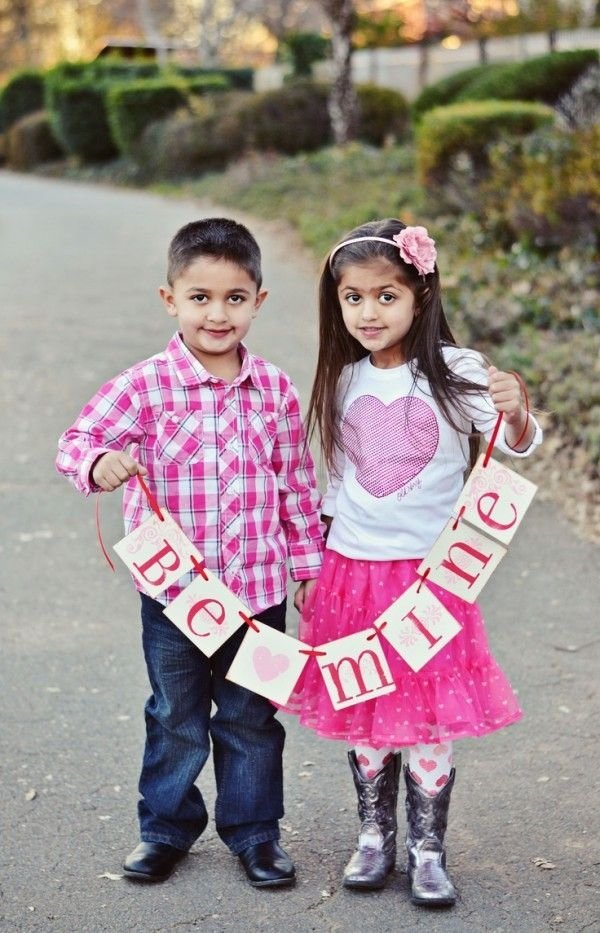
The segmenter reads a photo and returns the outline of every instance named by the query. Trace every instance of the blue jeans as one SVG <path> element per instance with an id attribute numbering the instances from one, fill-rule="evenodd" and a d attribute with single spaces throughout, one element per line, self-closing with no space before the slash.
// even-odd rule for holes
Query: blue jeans
<path id="1" fill-rule="evenodd" d="M 145 706 L 146 742 L 139 788 L 141 799 L 137 805 L 142 841 L 165 843 L 186 851 L 206 828 L 208 816 L 202 795 L 195 782 L 209 756 L 211 739 L 217 792 L 215 811 L 216 831 L 233 853 L 237 854 L 250 845 L 279 838 L 278 820 L 283 816 L 283 789 L 282 758 L 285 736 L 283 725 L 275 718 L 275 707 L 266 699 L 226 679 L 226 674 L 246 632 L 245 624 L 209 659 L 163 614 L 163 605 L 141 593 L 143 646 L 152 693 Z M 286 600 L 255 617 L 279 631 L 285 631 Z"/>

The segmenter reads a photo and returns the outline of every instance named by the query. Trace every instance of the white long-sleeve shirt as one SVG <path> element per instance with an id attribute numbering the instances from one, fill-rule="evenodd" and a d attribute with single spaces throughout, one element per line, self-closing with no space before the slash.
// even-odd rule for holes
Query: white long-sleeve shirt
<path id="1" fill-rule="evenodd" d="M 425 556 L 449 519 L 462 487 L 469 460 L 468 436 L 472 423 L 489 440 L 498 416 L 488 392 L 462 395 L 461 403 L 464 413 L 454 412 L 454 420 L 467 433 L 459 433 L 447 422 L 433 397 L 427 379 L 420 377 L 415 380 L 409 364 L 389 369 L 375 368 L 367 357 L 343 370 L 338 396 L 342 419 L 342 451 L 338 459 L 339 476 L 330 476 L 321 512 L 334 518 L 326 546 L 350 558 L 381 560 L 420 558 Z M 477 384 L 487 385 L 487 369 L 480 354 L 470 350 L 446 346 L 443 352 L 447 364 L 457 374 Z M 504 419 L 494 447 L 513 457 L 528 456 L 542 440 L 542 431 L 536 421 L 533 441 L 526 451 L 518 454 L 505 444 Z"/>

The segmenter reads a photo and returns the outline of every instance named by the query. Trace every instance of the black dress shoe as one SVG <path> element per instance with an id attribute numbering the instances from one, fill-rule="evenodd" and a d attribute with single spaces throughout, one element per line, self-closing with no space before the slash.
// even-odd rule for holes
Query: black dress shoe
<path id="1" fill-rule="evenodd" d="M 165 880 L 169 877 L 177 863 L 188 853 L 164 843 L 141 842 L 125 860 L 123 868 L 126 877 L 146 882 L 159 882 Z"/>
<path id="2" fill-rule="evenodd" d="M 238 854 L 240 861 L 251 884 L 256 887 L 275 887 L 289 885 L 295 882 L 295 868 L 287 853 L 281 848 L 276 840 L 272 840 L 250 846 Z"/>

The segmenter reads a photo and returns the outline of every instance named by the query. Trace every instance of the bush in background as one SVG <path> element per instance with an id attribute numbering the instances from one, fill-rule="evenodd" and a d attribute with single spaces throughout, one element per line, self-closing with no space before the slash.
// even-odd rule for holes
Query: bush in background
<path id="1" fill-rule="evenodd" d="M 476 78 L 499 66 L 491 64 L 477 66 L 457 72 L 427 86 L 423 89 L 413 102 L 411 106 L 411 115 L 413 122 L 418 123 L 425 112 L 434 108 L 454 102 L 458 94 Z"/>
<path id="2" fill-rule="evenodd" d="M 591 65 L 598 62 L 599 54 L 596 49 L 557 52 L 515 63 L 494 66 L 475 77 L 457 94 L 455 101 L 471 101 L 495 99 L 504 100 L 536 101 L 551 104 L 556 103 Z"/>
<path id="3" fill-rule="evenodd" d="M 463 166 L 459 166 L 470 178 L 471 189 L 484 177 L 489 167 L 488 147 L 490 143 L 502 138 L 525 135 L 544 125 L 552 123 L 554 119 L 553 111 L 542 104 L 513 101 L 492 101 L 458 103 L 433 109 L 425 114 L 416 132 L 418 174 L 422 185 L 434 185 L 439 193 L 449 178 L 458 158 L 462 156 Z"/>
<path id="4" fill-rule="evenodd" d="M 136 145 L 148 125 L 169 115 L 187 103 L 185 84 L 179 79 L 169 79 L 158 78 L 124 83 L 110 84 L 107 90 L 107 100 L 108 120 L 112 135 L 121 153 L 135 158 Z"/>
<path id="5" fill-rule="evenodd" d="M 8 80 L 0 92 L 0 127 L 7 129 L 23 116 L 44 108 L 44 77 L 43 72 L 37 69 L 24 69 L 13 74 Z"/>
<path id="6" fill-rule="evenodd" d="M 150 124 L 144 131 L 136 149 L 137 162 L 149 177 L 174 179 L 223 169 L 243 151 L 245 144 L 239 112 L 244 108 L 249 95 L 243 92 L 230 92 L 216 98 L 204 97 L 192 102 L 192 109 L 181 110 L 163 120 Z"/>
<path id="7" fill-rule="evenodd" d="M 61 65 L 49 72 L 46 79 L 46 103 L 54 134 L 67 153 L 76 157 L 85 162 L 101 162 L 115 157 L 118 152 L 110 130 L 105 102 L 105 87 L 103 83 L 87 76 L 84 69 L 77 72 Z"/>
<path id="8" fill-rule="evenodd" d="M 215 74 L 207 74 L 205 75 L 197 76 L 187 79 L 185 85 L 191 95 L 198 96 L 203 96 L 211 93 L 228 91 L 231 87 L 230 81 L 225 75 Z"/>
<path id="9" fill-rule="evenodd" d="M 543 249 L 556 248 L 578 242 L 591 245 L 600 244 L 600 123 L 587 129 L 571 132 L 556 128 L 546 128 L 522 139 L 503 140 L 490 149 L 490 173 L 482 188 L 480 206 L 481 219 L 492 229 Z"/>
<path id="10" fill-rule="evenodd" d="M 409 119 L 409 106 L 405 97 L 399 92 L 369 84 L 357 86 L 358 106 L 358 135 L 359 139 L 378 147 L 383 145 L 391 140 L 400 141 L 406 137 Z"/>
<path id="11" fill-rule="evenodd" d="M 208 76 L 212 77 L 217 76 L 221 76 L 228 82 L 228 86 L 235 90 L 253 90 L 254 70 L 251 68 L 209 68 L 201 67 L 169 66 L 174 73 L 179 75 L 187 81 L 194 78 Z"/>
<path id="12" fill-rule="evenodd" d="M 280 89 L 253 95 L 240 115 L 243 134 L 247 147 L 261 151 L 272 150 L 289 155 L 316 150 L 327 144 L 331 138 L 331 130 L 327 106 L 328 90 L 326 86 L 309 82 L 298 82 L 289 84 Z"/>
<path id="13" fill-rule="evenodd" d="M 43 111 L 37 111 L 26 115 L 12 125 L 6 135 L 6 158 L 10 167 L 20 170 L 29 170 L 38 165 L 58 159 L 64 154 L 53 133 L 47 113 Z"/>

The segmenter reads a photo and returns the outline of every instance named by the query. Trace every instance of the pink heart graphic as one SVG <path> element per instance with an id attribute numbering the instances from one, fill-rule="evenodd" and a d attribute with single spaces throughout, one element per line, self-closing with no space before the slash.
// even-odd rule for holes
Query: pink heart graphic
<path id="1" fill-rule="evenodd" d="M 343 446 L 349 458 L 356 465 L 356 481 L 372 496 L 381 498 L 403 488 L 425 468 L 434 455 L 438 445 L 439 429 L 434 412 L 426 402 L 413 396 L 398 398 L 387 406 L 374 396 L 366 395 L 358 398 L 351 404 L 343 420 L 342 429 Z"/>
<path id="2" fill-rule="evenodd" d="M 370 764 L 370 760 L 363 754 L 361 753 L 357 758 L 357 762 L 360 764 L 365 765 L 365 766 Z"/>
<path id="3" fill-rule="evenodd" d="M 266 681 L 273 680 L 288 669 L 290 662 L 287 656 L 280 654 L 274 655 L 266 646 L 262 646 L 255 649 L 252 656 L 254 667 L 258 676 L 261 681 Z"/>
<path id="4" fill-rule="evenodd" d="M 413 779 L 418 785 L 422 785 L 423 782 L 421 777 L 416 773 L 412 771 L 410 773 Z"/>
<path id="5" fill-rule="evenodd" d="M 441 777 L 437 779 L 435 783 L 437 787 L 441 787 L 443 786 L 447 783 L 448 779 L 448 775 L 442 775 Z"/>
<path id="6" fill-rule="evenodd" d="M 431 772 L 437 768 L 437 763 L 433 760 L 419 759 L 419 765 L 421 769 L 427 772 Z"/>
<path id="7" fill-rule="evenodd" d="M 448 751 L 448 746 L 443 744 L 437 744 L 433 749 L 433 754 L 437 756 L 441 755 Z"/>

